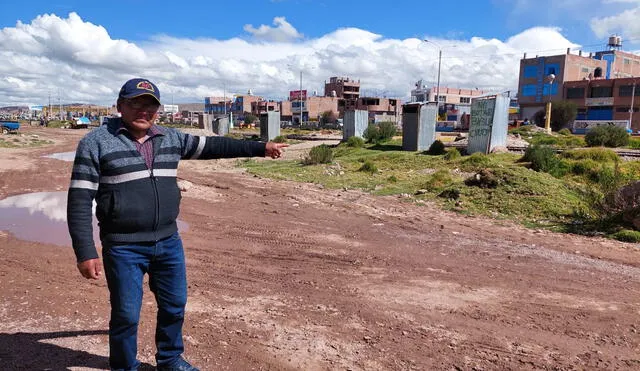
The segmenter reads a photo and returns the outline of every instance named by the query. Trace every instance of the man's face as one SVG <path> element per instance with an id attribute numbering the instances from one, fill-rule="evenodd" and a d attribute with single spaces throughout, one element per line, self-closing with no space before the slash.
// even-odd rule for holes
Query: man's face
<path id="1" fill-rule="evenodd" d="M 153 97 L 144 95 L 130 99 L 123 99 L 119 108 L 122 118 L 122 120 L 134 130 L 142 131 L 142 130 L 146 131 L 150 128 L 157 117 L 157 112 L 159 108 L 159 104 Z"/>

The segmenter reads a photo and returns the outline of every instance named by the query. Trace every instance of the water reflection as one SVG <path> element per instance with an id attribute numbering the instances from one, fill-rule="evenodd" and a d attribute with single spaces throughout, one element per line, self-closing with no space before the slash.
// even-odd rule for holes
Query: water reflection
<path id="1" fill-rule="evenodd" d="M 46 158 L 51 158 L 69 162 L 73 162 L 75 157 L 75 151 L 73 152 L 68 152 L 56 153 L 48 155 L 42 156 Z"/>
<path id="2" fill-rule="evenodd" d="M 62 246 L 71 246 L 71 240 L 68 233 L 66 216 L 67 192 L 42 192 L 19 195 L 0 200 L 0 230 L 9 231 L 19 239 Z M 95 216 L 95 202 L 93 208 L 94 215 L 93 222 L 94 239 L 97 245 L 100 245 L 98 228 Z M 188 224 L 178 219 L 178 228 L 182 231 L 188 230 Z"/>

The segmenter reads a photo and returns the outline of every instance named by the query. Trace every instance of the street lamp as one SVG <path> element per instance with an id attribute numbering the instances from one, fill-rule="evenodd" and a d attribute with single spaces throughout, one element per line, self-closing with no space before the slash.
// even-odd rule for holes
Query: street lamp
<path id="1" fill-rule="evenodd" d="M 298 100 L 298 107 L 300 111 L 299 118 L 299 123 L 301 127 L 302 125 L 303 116 L 302 103 L 302 76 L 303 72 L 301 67 L 299 74 L 300 74 L 300 85 L 297 102 Z M 294 66 L 290 64 L 287 64 L 288 67 L 293 68 Z M 292 120 L 294 116 L 292 111 Z"/>
<path id="2" fill-rule="evenodd" d="M 546 132 L 551 135 L 551 129 L 550 125 L 551 121 L 551 94 L 553 83 L 555 79 L 555 75 L 550 73 L 547 77 L 547 81 L 549 82 L 549 87 L 548 100 L 546 106 L 545 128 Z"/>
<path id="3" fill-rule="evenodd" d="M 438 44 L 432 41 L 427 39 L 423 39 L 424 42 L 430 43 L 434 45 L 438 48 L 439 52 L 438 61 L 437 84 L 436 90 L 437 92 L 436 99 L 437 107 L 438 115 L 439 113 L 439 105 L 440 101 L 439 97 L 440 77 L 441 69 L 442 51 L 442 47 Z"/>

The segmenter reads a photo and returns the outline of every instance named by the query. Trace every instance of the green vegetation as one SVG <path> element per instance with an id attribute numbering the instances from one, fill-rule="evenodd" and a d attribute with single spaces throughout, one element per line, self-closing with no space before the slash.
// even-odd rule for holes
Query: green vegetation
<path id="1" fill-rule="evenodd" d="M 391 122 L 382 122 L 378 124 L 369 124 L 368 128 L 364 131 L 363 135 L 367 142 L 372 143 L 380 144 L 390 140 L 396 134 L 397 130 L 395 123 Z"/>
<path id="2" fill-rule="evenodd" d="M 589 130 L 585 137 L 586 144 L 591 147 L 599 146 L 612 147 L 623 147 L 629 145 L 629 135 L 625 129 L 617 126 L 599 126 Z"/>
<path id="3" fill-rule="evenodd" d="M 533 146 L 524 156 L 508 153 L 486 155 L 479 153 L 463 157 L 456 149 L 448 148 L 443 155 L 434 156 L 401 150 L 401 140 L 393 139 L 381 144 L 369 144 L 359 147 L 343 143 L 334 148 L 323 146 L 314 147 L 304 161 L 260 161 L 248 160 L 241 164 L 253 173 L 266 177 L 322 184 L 324 187 L 338 189 L 358 189 L 378 195 L 401 195 L 408 201 L 429 200 L 439 203 L 443 208 L 471 215 L 484 215 L 515 220 L 527 225 L 577 233 L 603 233 L 617 238 L 629 232 L 619 233 L 624 226 L 619 216 L 604 212 L 603 203 L 607 193 L 640 177 L 640 163 L 619 161 L 615 152 L 601 148 L 565 151 L 560 153 L 546 146 Z"/>
<path id="4" fill-rule="evenodd" d="M 577 113 L 577 107 L 575 103 L 567 101 L 553 101 L 551 108 L 551 119 L 550 126 L 553 131 L 557 131 L 568 127 L 569 123 L 575 120 Z M 534 116 L 534 121 L 538 123 L 545 123 L 546 110 L 544 109 L 537 112 Z"/>
<path id="5" fill-rule="evenodd" d="M 50 144 L 54 144 L 52 141 L 44 140 L 39 139 L 39 138 L 24 136 L 20 134 L 9 134 L 0 136 L 0 148 L 15 148 L 32 147 L 36 147 Z"/>
<path id="6" fill-rule="evenodd" d="M 435 140 L 427 151 L 428 156 L 429 155 L 436 156 L 442 155 L 446 153 L 445 146 L 443 142 L 439 140 Z"/>
<path id="7" fill-rule="evenodd" d="M 508 132 L 511 134 L 519 134 L 522 138 L 532 145 L 541 145 L 552 146 L 558 148 L 572 148 L 585 147 L 586 143 L 582 137 L 571 135 L 567 135 L 569 129 L 563 129 L 557 134 L 548 134 L 543 131 L 538 131 L 535 126 L 522 126 L 517 129 L 513 129 Z"/>
<path id="8" fill-rule="evenodd" d="M 323 144 L 311 149 L 308 156 L 303 160 L 303 164 L 307 165 L 326 164 L 330 163 L 333 159 L 333 152 L 332 148 L 327 145 Z"/>
<path id="9" fill-rule="evenodd" d="M 640 231 L 630 230 L 622 230 L 613 234 L 612 237 L 618 240 L 626 242 L 636 243 L 640 242 Z"/>
<path id="10" fill-rule="evenodd" d="M 364 139 L 356 136 L 351 136 L 353 137 L 349 137 L 346 143 L 347 146 L 349 147 L 360 148 L 364 147 L 365 143 Z"/>
<path id="11" fill-rule="evenodd" d="M 273 142 L 278 143 L 287 143 L 287 138 L 285 136 L 281 135 L 279 135 L 272 139 Z"/>

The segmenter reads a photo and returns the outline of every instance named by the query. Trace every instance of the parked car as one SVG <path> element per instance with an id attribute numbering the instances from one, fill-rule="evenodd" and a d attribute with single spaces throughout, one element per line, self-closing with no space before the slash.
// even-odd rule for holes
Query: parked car
<path id="1" fill-rule="evenodd" d="M 20 127 L 20 123 L 17 121 L 0 121 L 0 126 L 2 134 L 7 134 L 11 132 L 17 132 Z"/>

